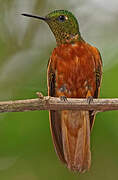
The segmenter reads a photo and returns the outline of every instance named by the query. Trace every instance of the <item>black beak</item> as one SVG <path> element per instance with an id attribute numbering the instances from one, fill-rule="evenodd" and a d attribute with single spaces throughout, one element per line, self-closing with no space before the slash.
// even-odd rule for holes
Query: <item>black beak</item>
<path id="1" fill-rule="evenodd" d="M 44 17 L 42 17 L 34 15 L 24 13 L 22 14 L 21 15 L 34 18 L 40 19 L 45 21 L 48 20 Z"/>

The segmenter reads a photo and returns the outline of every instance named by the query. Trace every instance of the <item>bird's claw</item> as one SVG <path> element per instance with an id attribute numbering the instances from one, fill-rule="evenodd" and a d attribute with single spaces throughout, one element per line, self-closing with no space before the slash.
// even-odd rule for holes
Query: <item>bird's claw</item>
<path id="1" fill-rule="evenodd" d="M 93 102 L 93 97 L 92 96 L 88 96 L 87 99 L 88 104 L 91 104 L 89 103 Z"/>
<path id="2" fill-rule="evenodd" d="M 66 102 L 67 101 L 67 97 L 65 96 L 60 96 L 60 100 Z"/>

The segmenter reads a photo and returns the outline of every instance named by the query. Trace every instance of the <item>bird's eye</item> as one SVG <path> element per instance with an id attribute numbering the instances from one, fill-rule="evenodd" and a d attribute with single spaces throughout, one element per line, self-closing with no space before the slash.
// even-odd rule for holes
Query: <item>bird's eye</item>
<path id="1" fill-rule="evenodd" d="M 60 22 L 64 22 L 67 18 L 66 16 L 62 15 L 61 14 L 58 18 L 58 19 Z"/>

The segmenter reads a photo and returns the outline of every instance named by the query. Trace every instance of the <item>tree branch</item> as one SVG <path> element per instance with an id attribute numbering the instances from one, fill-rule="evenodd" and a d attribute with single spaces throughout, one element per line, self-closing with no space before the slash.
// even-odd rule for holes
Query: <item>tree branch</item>
<path id="1" fill-rule="evenodd" d="M 66 109 L 71 110 L 86 110 L 103 111 L 118 110 L 118 98 L 114 99 L 93 99 L 93 101 L 89 104 L 88 105 L 87 99 L 83 99 L 69 98 L 65 101 L 63 101 L 59 98 L 53 97 L 44 96 L 46 97 L 39 97 L 41 98 L 22 100 L 10 101 L 6 101 L 0 102 L 0 113 L 7 112 L 22 112 L 27 111 L 44 110 L 62 110 Z"/>

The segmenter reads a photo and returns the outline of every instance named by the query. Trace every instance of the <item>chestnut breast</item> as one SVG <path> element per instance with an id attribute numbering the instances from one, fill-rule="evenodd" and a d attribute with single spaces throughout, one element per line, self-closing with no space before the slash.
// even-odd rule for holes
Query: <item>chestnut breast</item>
<path id="1" fill-rule="evenodd" d="M 91 46 L 83 41 L 81 42 L 77 42 L 73 44 L 63 44 L 54 49 L 51 58 L 51 65 L 56 78 L 55 86 L 56 90 L 56 96 L 62 96 L 71 97 L 84 98 L 87 96 L 87 92 L 90 91 L 92 97 L 94 94 L 96 87 L 96 81 L 95 66 L 94 55 Z"/>

